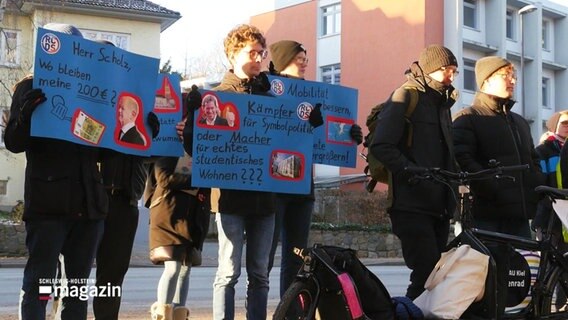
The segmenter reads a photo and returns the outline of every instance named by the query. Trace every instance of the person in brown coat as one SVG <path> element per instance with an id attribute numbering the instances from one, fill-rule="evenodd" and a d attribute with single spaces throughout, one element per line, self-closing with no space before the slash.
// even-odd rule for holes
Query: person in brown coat
<path id="1" fill-rule="evenodd" d="M 201 248 L 207 232 L 210 210 L 208 206 L 209 202 L 207 190 L 191 188 L 191 159 L 187 154 L 183 157 L 163 157 L 156 161 L 153 168 L 155 183 L 155 189 L 151 198 L 149 238 L 150 258 L 154 264 L 164 264 L 164 271 L 159 281 L 157 291 L 157 300 L 151 307 L 152 319 L 168 319 L 183 320 L 189 318 L 189 310 L 185 307 L 189 286 L 189 277 L 191 265 L 200 265 L 196 255 Z"/>

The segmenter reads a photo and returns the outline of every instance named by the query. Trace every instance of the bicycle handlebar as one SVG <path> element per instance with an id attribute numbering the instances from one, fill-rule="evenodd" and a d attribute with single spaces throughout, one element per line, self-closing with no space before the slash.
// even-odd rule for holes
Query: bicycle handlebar
<path id="1" fill-rule="evenodd" d="M 484 169 L 476 172 L 469 172 L 465 171 L 455 172 L 439 168 L 411 167 L 406 167 L 404 170 L 408 172 L 413 173 L 419 177 L 426 178 L 434 176 L 443 180 L 451 182 L 453 181 L 462 182 L 466 182 L 471 180 L 475 180 L 488 178 L 505 173 L 506 172 L 527 170 L 530 166 L 526 164 L 524 165 L 501 166 Z"/>

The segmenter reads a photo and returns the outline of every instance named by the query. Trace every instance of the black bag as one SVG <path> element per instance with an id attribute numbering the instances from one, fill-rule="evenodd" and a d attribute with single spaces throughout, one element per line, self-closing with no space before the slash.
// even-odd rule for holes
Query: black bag
<path id="1" fill-rule="evenodd" d="M 368 150 L 365 157 L 367 165 L 364 169 L 364 173 L 369 176 L 376 182 L 388 184 L 390 183 L 389 178 L 390 174 L 386 167 L 378 160 L 373 155 L 370 151 L 374 136 L 374 132 L 377 125 L 379 114 L 384 108 L 387 102 L 391 100 L 390 96 L 387 101 L 380 103 L 372 108 L 370 114 L 367 116 L 366 125 L 369 131 L 369 135 L 365 136 L 363 145 Z M 405 125 L 406 135 L 406 144 L 408 148 L 412 145 L 412 123 L 410 119 L 415 110 L 418 103 L 419 97 L 418 90 L 414 87 L 403 87 L 409 94 L 409 104 L 406 109 L 404 115 L 406 123 Z M 372 188 L 367 191 L 372 192 L 374 188 L 374 183 Z"/>
<path id="2" fill-rule="evenodd" d="M 351 277 L 356 287 L 361 305 L 365 314 L 369 319 L 378 320 L 390 320 L 394 319 L 393 304 L 389 293 L 378 277 L 365 267 L 358 258 L 355 251 L 351 249 L 331 246 L 320 246 L 330 258 L 336 268 L 340 271 L 347 272 Z M 325 282 L 329 284 L 321 295 L 318 307 L 322 319 L 341 319 L 333 316 L 339 313 L 338 308 L 341 304 L 339 298 L 337 297 L 340 292 L 337 282 L 330 272 Z M 330 315 L 330 318 L 323 315 Z"/>

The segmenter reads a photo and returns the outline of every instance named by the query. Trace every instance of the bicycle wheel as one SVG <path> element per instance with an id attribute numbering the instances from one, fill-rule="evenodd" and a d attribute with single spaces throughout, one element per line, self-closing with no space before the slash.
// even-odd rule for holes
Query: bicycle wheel
<path id="1" fill-rule="evenodd" d="M 294 281 L 284 294 L 274 313 L 273 320 L 311 320 L 315 319 L 315 311 L 317 307 L 316 294 L 316 287 L 312 280 L 298 280 Z"/>
<path id="2" fill-rule="evenodd" d="M 545 286 L 547 294 L 542 299 L 540 311 L 541 315 L 563 314 L 568 317 L 568 306 L 567 302 L 568 284 L 568 271 L 559 266 L 556 266 L 551 273 L 546 282 Z"/>

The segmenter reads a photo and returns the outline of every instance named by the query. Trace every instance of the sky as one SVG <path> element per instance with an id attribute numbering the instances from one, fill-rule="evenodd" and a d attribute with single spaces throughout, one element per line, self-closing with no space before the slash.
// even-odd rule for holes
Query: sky
<path id="1" fill-rule="evenodd" d="M 186 59 L 196 58 L 202 56 L 215 49 L 222 50 L 223 39 L 234 26 L 241 23 L 248 23 L 250 16 L 259 12 L 262 8 L 263 3 L 271 2 L 264 0 L 150 0 L 153 2 L 174 11 L 180 12 L 182 17 L 161 34 L 161 63 L 171 59 L 172 68 L 183 73 L 186 66 Z"/>

